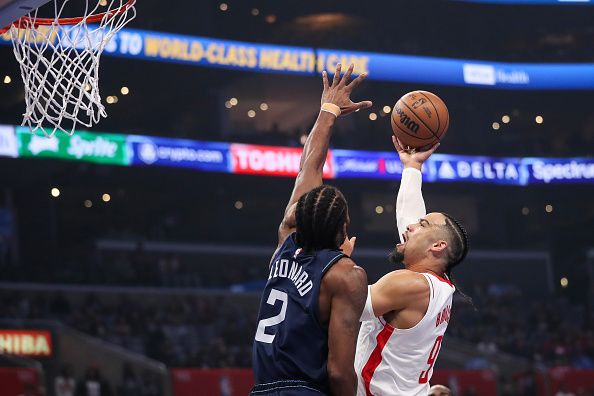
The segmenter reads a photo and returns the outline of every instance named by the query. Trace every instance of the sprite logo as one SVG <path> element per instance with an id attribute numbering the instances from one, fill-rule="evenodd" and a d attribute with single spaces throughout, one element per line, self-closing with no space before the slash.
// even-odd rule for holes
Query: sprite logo
<path id="1" fill-rule="evenodd" d="M 69 139 L 69 146 L 67 149 L 67 153 L 78 159 L 85 157 L 100 157 L 113 158 L 117 152 L 118 144 L 103 138 L 104 137 L 99 136 L 94 140 L 83 140 L 80 136 L 74 135 Z"/>
<path id="2" fill-rule="evenodd" d="M 19 143 L 19 155 L 23 157 L 41 157 L 65 159 L 107 164 L 128 165 L 130 161 L 128 157 L 128 152 L 126 146 L 126 139 L 125 135 L 112 134 L 102 134 L 80 131 L 71 136 L 64 134 L 57 134 L 50 138 L 31 134 L 27 128 L 17 129 L 17 136 Z"/>

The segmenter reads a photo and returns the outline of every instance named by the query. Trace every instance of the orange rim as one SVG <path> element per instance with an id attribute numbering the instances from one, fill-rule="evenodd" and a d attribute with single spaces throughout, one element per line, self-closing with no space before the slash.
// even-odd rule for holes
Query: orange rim
<path id="1" fill-rule="evenodd" d="M 108 19 L 114 16 L 125 12 L 135 4 L 136 0 L 128 0 L 128 2 L 116 9 L 105 12 L 87 16 L 87 17 L 56 18 L 31 18 L 27 16 L 24 16 L 10 24 L 0 30 L 0 34 L 5 33 L 12 26 L 19 28 L 32 26 L 37 27 L 41 25 L 51 25 L 55 23 L 58 25 L 74 25 L 84 20 L 89 23 L 99 22 L 107 16 Z"/>

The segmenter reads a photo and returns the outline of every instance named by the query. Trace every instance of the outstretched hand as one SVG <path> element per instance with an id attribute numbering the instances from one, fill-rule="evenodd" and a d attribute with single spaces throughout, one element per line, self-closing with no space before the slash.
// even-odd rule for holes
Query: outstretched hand
<path id="1" fill-rule="evenodd" d="M 338 64 L 333 78 L 332 85 L 329 84 L 327 72 L 323 70 L 323 91 L 321 101 L 321 103 L 331 103 L 340 107 L 342 116 L 362 109 L 368 108 L 372 106 L 372 102 L 368 101 L 354 102 L 350 99 L 350 95 L 355 88 L 366 78 L 367 74 L 363 73 L 354 79 L 352 82 L 348 83 L 354 67 L 352 63 L 343 77 L 340 76 L 341 68 L 341 64 Z"/>
<path id="2" fill-rule="evenodd" d="M 437 143 L 427 150 L 423 151 L 416 151 L 416 149 L 407 146 L 405 147 L 399 139 L 392 135 L 392 140 L 395 147 L 399 155 L 401 161 L 405 168 L 408 167 L 412 167 L 421 170 L 422 165 L 433 153 L 439 146 L 441 144 L 439 142 Z"/>

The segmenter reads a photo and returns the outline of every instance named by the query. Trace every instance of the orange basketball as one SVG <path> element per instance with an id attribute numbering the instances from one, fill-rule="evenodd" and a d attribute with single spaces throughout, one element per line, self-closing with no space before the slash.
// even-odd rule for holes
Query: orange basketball
<path id="1" fill-rule="evenodd" d="M 447 131 L 449 124 L 449 112 L 444 102 L 437 96 L 431 92 L 423 91 L 414 91 L 406 94 L 400 98 L 394 107 L 391 116 L 391 124 L 394 135 L 399 138 L 403 145 L 422 150 L 427 149 L 436 143 L 442 140 Z"/>

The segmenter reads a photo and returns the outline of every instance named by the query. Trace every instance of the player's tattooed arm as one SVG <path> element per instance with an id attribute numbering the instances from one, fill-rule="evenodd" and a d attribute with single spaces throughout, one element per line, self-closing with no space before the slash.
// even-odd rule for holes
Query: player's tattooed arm
<path id="1" fill-rule="evenodd" d="M 323 71 L 323 91 L 320 104 L 328 103 L 332 105 L 325 110 L 321 110 L 315 123 L 307 139 L 301 156 L 300 169 L 294 187 L 278 232 L 279 247 L 287 236 L 294 231 L 296 225 L 295 220 L 295 211 L 296 203 L 303 194 L 323 184 L 323 168 L 327 155 L 332 130 L 337 116 L 351 113 L 372 106 L 370 101 L 353 102 L 350 98 L 352 91 L 365 79 L 366 75 L 362 74 L 349 83 L 350 77 L 354 67 L 352 64 L 342 78 L 340 74 L 342 65 L 338 64 L 331 85 L 328 80 L 327 73 Z"/>
<path id="2" fill-rule="evenodd" d="M 328 359 L 327 366 L 331 395 L 355 395 L 356 391 L 357 381 L 354 365 L 355 352 L 360 323 L 359 318 L 364 307 L 367 295 L 367 277 L 365 271 L 348 258 L 342 258 L 324 277 L 324 283 L 332 292 L 331 308 L 328 329 Z"/>

